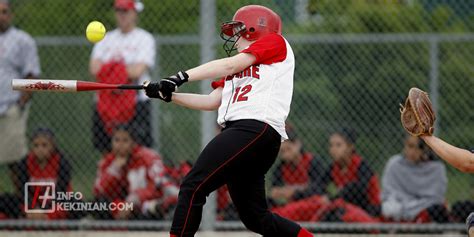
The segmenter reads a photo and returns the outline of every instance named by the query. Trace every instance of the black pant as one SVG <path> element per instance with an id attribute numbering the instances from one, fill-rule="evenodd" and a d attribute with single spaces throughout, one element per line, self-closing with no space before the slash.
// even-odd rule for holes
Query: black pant
<path id="1" fill-rule="evenodd" d="M 270 212 L 267 207 L 265 189 L 265 175 L 274 162 L 278 153 L 281 142 L 281 136 L 270 126 L 265 123 L 253 120 L 240 120 L 232 122 L 228 122 L 226 128 L 207 145 L 200 155 L 192 169 L 181 184 L 178 203 L 171 228 L 171 233 L 181 237 L 193 236 L 198 229 L 201 219 L 203 206 L 209 194 L 226 183 L 233 202 L 244 225 L 250 230 L 265 236 L 277 237 L 282 236 L 292 236 L 296 237 L 301 227 L 295 223 Z"/>
<path id="2" fill-rule="evenodd" d="M 149 147 L 153 146 L 153 141 L 151 123 L 151 105 L 150 101 L 141 101 L 137 102 L 135 110 L 135 115 L 129 123 L 130 126 L 132 126 L 138 144 Z M 104 123 L 99 115 L 97 109 L 97 105 L 94 105 L 93 119 L 93 125 L 92 130 L 93 136 L 92 140 L 95 148 L 102 152 L 107 152 L 111 150 L 111 138 L 107 132 Z"/>

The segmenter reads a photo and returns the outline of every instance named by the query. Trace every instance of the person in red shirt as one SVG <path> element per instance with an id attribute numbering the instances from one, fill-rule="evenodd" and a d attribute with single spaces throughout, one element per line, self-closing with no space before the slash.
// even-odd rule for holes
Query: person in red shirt
<path id="1" fill-rule="evenodd" d="M 356 134 L 354 130 L 350 128 L 344 128 L 332 133 L 329 139 L 329 152 L 333 162 L 317 182 L 314 183 L 314 188 L 315 194 L 322 195 L 327 195 L 331 202 L 331 204 L 318 211 L 312 219 L 314 221 L 333 221 L 356 222 L 377 222 L 377 218 L 380 214 L 381 205 L 380 194 L 380 189 L 377 177 L 374 171 L 370 168 L 368 164 L 356 151 L 355 145 L 356 139 Z M 332 182 L 336 188 L 336 193 L 331 196 L 329 195 L 328 186 Z"/>
<path id="2" fill-rule="evenodd" d="M 55 184 L 55 192 L 72 192 L 71 177 L 71 165 L 57 147 L 54 133 L 48 128 L 38 128 L 33 132 L 30 140 L 31 146 L 29 153 L 21 160 L 11 165 L 12 177 L 15 188 L 15 193 L 0 195 L 0 215 L 4 218 L 19 218 L 47 220 L 52 219 L 66 219 L 74 216 L 63 210 L 55 209 L 49 213 L 35 213 L 27 212 L 24 205 L 25 183 L 30 182 L 51 182 Z M 47 207 L 38 202 L 32 201 L 36 190 L 34 186 L 29 186 L 31 187 L 28 191 L 28 205 L 29 209 L 51 208 L 51 202 L 47 202 Z M 41 192 L 35 196 L 43 196 Z"/>
<path id="3" fill-rule="evenodd" d="M 292 127 L 287 125 L 286 129 L 289 139 L 282 143 L 280 150 L 280 155 L 281 162 L 276 168 L 273 174 L 272 186 L 269 192 L 270 196 L 269 201 L 273 206 L 272 211 L 284 217 L 297 221 L 309 221 L 313 214 L 325 203 L 326 199 L 319 195 L 314 195 L 313 187 L 310 182 L 315 182 L 324 171 L 323 165 L 319 158 L 308 152 L 303 149 L 303 142 L 297 136 Z"/>
<path id="4" fill-rule="evenodd" d="M 113 211 L 108 211 L 95 213 L 97 218 L 110 219 L 126 219 L 137 218 L 149 215 L 153 215 L 153 217 L 163 217 L 177 201 L 178 189 L 176 185 L 166 176 L 165 168 L 159 155 L 153 150 L 137 144 L 131 127 L 127 125 L 119 125 L 114 130 L 112 138 L 112 151 L 106 154 L 99 163 L 98 167 L 97 176 L 94 186 L 94 195 L 97 202 L 116 203 L 124 202 L 133 203 L 133 210 Z"/>

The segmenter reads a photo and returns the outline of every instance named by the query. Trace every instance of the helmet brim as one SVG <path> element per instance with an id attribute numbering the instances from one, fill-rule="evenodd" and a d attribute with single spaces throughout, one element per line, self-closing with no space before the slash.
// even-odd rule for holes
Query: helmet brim
<path id="1" fill-rule="evenodd" d="M 243 22 L 237 21 L 230 21 L 228 22 L 222 23 L 221 28 L 221 33 L 227 36 L 232 37 L 244 31 L 245 31 L 245 26 Z"/>

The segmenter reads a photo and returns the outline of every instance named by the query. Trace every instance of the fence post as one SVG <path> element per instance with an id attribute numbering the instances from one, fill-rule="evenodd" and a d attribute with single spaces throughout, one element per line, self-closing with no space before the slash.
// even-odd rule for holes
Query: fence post
<path id="1" fill-rule="evenodd" d="M 438 112 L 439 110 L 439 53 L 439 41 L 436 36 L 432 36 L 429 41 L 430 47 L 429 51 L 430 57 L 430 67 L 429 84 L 429 88 L 430 98 L 433 104 L 433 108 L 437 116 L 434 126 L 435 129 L 434 132 L 436 136 L 439 132 L 439 125 L 440 117 Z"/>
<path id="2" fill-rule="evenodd" d="M 154 142 L 153 147 L 156 151 L 160 152 L 161 147 L 160 136 L 160 121 L 159 117 L 160 109 L 160 103 L 154 102 L 156 101 L 151 100 L 151 117 L 152 135 Z M 156 53 L 155 66 L 153 70 L 151 72 L 151 78 L 149 78 L 153 81 L 159 79 L 161 74 L 160 67 L 160 60 L 161 42 L 159 38 L 159 36 L 155 36 L 156 48 Z"/>
<path id="3" fill-rule="evenodd" d="M 204 63 L 213 60 L 215 57 L 214 43 L 216 35 L 215 31 L 216 11 L 215 0 L 200 0 L 200 47 L 201 63 Z M 202 149 L 215 135 L 216 117 L 214 112 L 203 112 L 201 114 L 201 132 L 202 136 L 201 139 Z M 213 192 L 208 198 L 203 210 L 202 227 L 203 230 L 213 230 L 216 217 L 216 192 Z M 211 93 L 210 81 L 205 80 L 201 82 L 201 93 L 206 94 Z"/>

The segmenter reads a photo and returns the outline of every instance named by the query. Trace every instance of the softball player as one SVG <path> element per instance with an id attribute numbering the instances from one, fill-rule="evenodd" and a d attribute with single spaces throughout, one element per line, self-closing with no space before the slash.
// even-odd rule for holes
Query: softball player
<path id="1" fill-rule="evenodd" d="M 264 236 L 291 236 L 298 237 L 313 235 L 295 223 L 270 212 L 267 207 L 265 189 L 265 175 L 275 160 L 282 140 L 288 139 L 285 130 L 285 121 L 289 113 L 292 96 L 295 61 L 292 49 L 281 33 L 281 21 L 278 15 L 266 7 L 255 5 L 249 5 L 238 9 L 231 22 L 222 23 L 221 36 L 225 41 L 224 48 L 229 56 L 234 49 L 239 51 L 235 56 L 212 61 L 186 71 L 180 71 L 176 75 L 163 79 L 158 83 L 147 83 L 146 94 L 150 97 L 157 98 L 193 109 L 204 110 L 218 110 L 218 123 L 225 128 L 203 150 L 192 169 L 181 184 L 179 198 L 171 229 L 171 236 L 194 236 L 199 227 L 203 208 L 208 194 L 226 184 L 241 219 L 247 228 Z M 223 79 L 212 83 L 213 91 L 208 95 L 201 95 L 181 93 L 173 93 L 177 87 L 188 81 L 195 81 L 219 77 Z"/>

